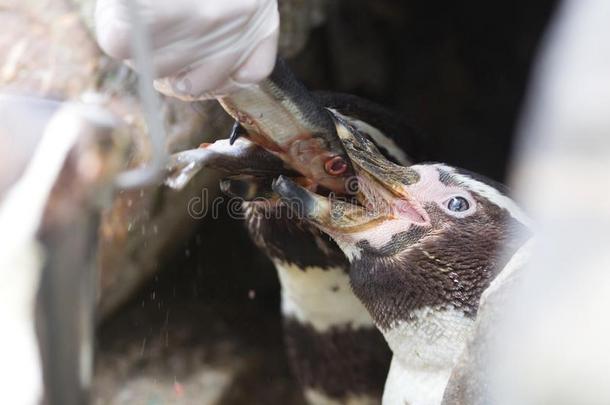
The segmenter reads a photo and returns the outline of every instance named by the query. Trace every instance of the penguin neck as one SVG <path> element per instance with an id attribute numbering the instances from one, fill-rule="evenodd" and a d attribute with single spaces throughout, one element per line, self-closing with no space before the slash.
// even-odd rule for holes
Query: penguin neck
<path id="1" fill-rule="evenodd" d="M 404 260 L 392 259 L 367 261 L 364 254 L 363 259 L 352 264 L 352 283 L 355 292 L 364 303 L 371 314 L 377 327 L 382 333 L 393 354 L 392 364 L 385 387 L 383 403 L 407 403 L 415 405 L 435 405 L 440 404 L 451 373 L 466 345 L 467 340 L 474 328 L 474 318 L 465 305 L 459 307 L 447 291 L 452 291 L 442 279 L 431 279 L 416 268 L 410 268 Z M 488 284 L 488 280 L 481 280 L 481 289 L 476 291 L 478 295 Z"/>
<path id="2" fill-rule="evenodd" d="M 395 357 L 395 361 L 412 371 L 439 371 L 452 368 L 464 347 L 466 339 L 472 331 L 478 300 L 482 292 L 489 284 L 489 278 L 483 277 L 476 284 L 470 279 L 473 297 L 471 305 L 457 295 L 452 295 L 455 291 L 456 282 L 460 282 L 459 276 L 453 280 L 440 277 L 432 278 L 426 276 L 425 269 L 414 266 L 415 261 L 395 258 L 371 258 L 364 254 L 362 258 L 352 263 L 351 280 L 355 293 L 370 312 L 377 327 L 383 334 Z"/>
<path id="3" fill-rule="evenodd" d="M 384 389 L 382 404 L 436 405 L 440 405 L 451 374 L 451 369 L 447 368 L 439 370 L 435 370 L 417 369 L 403 365 L 395 356 L 391 364 Z"/>
<path id="4" fill-rule="evenodd" d="M 474 328 L 474 320 L 466 315 L 463 311 L 453 308 L 438 308 L 426 307 L 412 311 L 410 320 L 397 321 L 388 328 L 381 330 L 396 359 L 404 368 L 414 371 L 440 371 L 453 368 L 457 360 Z"/>
<path id="5" fill-rule="evenodd" d="M 343 268 L 347 272 L 349 264 L 346 258 L 333 241 L 327 236 L 321 233 L 310 224 L 295 217 L 288 207 L 282 206 L 271 208 L 262 207 L 254 203 L 243 203 L 245 213 L 244 217 L 246 226 L 253 241 L 271 260 L 285 263 L 303 268 L 311 267 L 326 268 Z"/>
<path id="6" fill-rule="evenodd" d="M 285 317 L 310 326 L 317 332 L 326 332 L 334 328 L 342 329 L 349 328 L 357 329 L 374 327 L 372 319 L 362 304 L 356 297 L 351 289 L 349 275 L 349 262 L 333 241 L 307 223 L 287 216 L 288 212 L 270 212 L 251 204 L 246 206 L 246 224 L 251 237 L 273 263 L 278 273 L 282 297 L 282 312 Z"/>

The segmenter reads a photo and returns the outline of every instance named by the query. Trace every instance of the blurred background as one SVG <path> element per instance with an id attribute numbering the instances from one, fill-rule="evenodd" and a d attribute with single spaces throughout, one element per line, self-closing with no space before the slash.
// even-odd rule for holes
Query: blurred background
<path id="1" fill-rule="evenodd" d="M 218 193 L 217 174 L 208 171 L 198 176 L 187 189 L 179 193 L 154 187 L 119 192 L 105 212 L 99 230 L 99 260 L 98 333 L 93 395 L 93 404 L 179 404 L 304 403 L 288 368 L 283 347 L 279 309 L 279 287 L 272 264 L 254 247 L 240 223 L 227 217 L 195 219 L 188 215 L 187 202 L 206 188 L 212 197 Z M 517 123 L 534 57 L 555 6 L 555 1 L 541 0 L 534 2 L 461 2 L 378 0 L 279 0 L 281 15 L 281 53 L 308 88 L 356 94 L 375 101 L 406 117 L 423 135 L 418 155 L 475 171 L 499 181 L 505 181 Z M 0 90 L 5 93 L 44 97 L 60 101 L 96 100 L 124 120 L 137 143 L 128 160 L 132 168 L 151 158 L 133 73 L 101 54 L 92 35 L 92 0 L 0 0 L 0 22 L 4 30 L 0 38 Z M 215 102 L 187 103 L 172 99 L 162 99 L 163 120 L 169 135 L 167 146 L 171 153 L 229 134 L 231 121 Z M 11 170 L 19 173 L 19 163 L 8 164 L 19 153 L 26 155 L 31 143 L 13 133 L 0 138 L 0 198 L 11 183 Z"/>

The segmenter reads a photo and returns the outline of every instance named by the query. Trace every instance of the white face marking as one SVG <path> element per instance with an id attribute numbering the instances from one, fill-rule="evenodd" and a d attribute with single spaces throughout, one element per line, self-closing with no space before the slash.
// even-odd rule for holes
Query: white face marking
<path id="1" fill-rule="evenodd" d="M 340 400 L 334 399 L 315 389 L 311 388 L 308 388 L 303 392 L 308 404 L 313 405 L 376 405 L 379 403 L 379 399 L 368 396 L 362 395 L 357 396 L 349 394 L 345 397 L 342 397 Z"/>
<path id="2" fill-rule="evenodd" d="M 467 190 L 461 187 L 453 186 L 447 186 L 440 181 L 440 173 L 435 165 L 416 165 L 411 167 L 420 174 L 420 180 L 413 185 L 407 187 L 408 192 L 421 204 L 434 203 L 449 215 L 460 218 L 468 217 L 476 212 L 476 202 L 472 194 Z M 463 197 L 469 204 L 469 209 L 462 212 L 458 212 L 450 211 L 447 207 L 447 202 L 453 197 Z"/>
<path id="3" fill-rule="evenodd" d="M 470 177 L 464 174 L 458 173 L 454 168 L 441 164 L 434 165 L 434 166 L 449 173 L 459 182 L 474 192 L 478 194 L 499 207 L 507 210 L 510 215 L 526 226 L 531 227 L 531 221 L 512 199 L 502 194 L 496 189 L 484 183 Z"/>
<path id="4" fill-rule="evenodd" d="M 458 187 L 453 187 L 447 186 L 440 182 L 440 174 L 435 166 L 425 165 L 419 166 L 411 166 L 420 174 L 420 180 L 415 184 L 407 188 L 409 193 L 421 205 L 431 202 L 435 203 L 450 215 L 458 217 L 465 217 L 474 213 L 476 208 L 476 204 L 472 195 Z M 371 228 L 364 231 L 335 236 L 337 241 L 344 251 L 346 251 L 347 246 L 354 245 L 362 240 L 366 240 L 374 248 L 380 248 L 388 244 L 394 235 L 407 231 L 415 224 L 410 214 L 400 214 L 400 205 L 397 205 L 396 219 L 388 220 Z M 460 196 L 465 198 L 469 202 L 470 207 L 467 211 L 455 213 L 449 212 L 446 207 L 446 203 L 452 196 Z M 430 222 L 426 221 L 419 224 L 426 226 Z M 403 203 L 399 200 L 397 204 Z M 343 242 L 339 241 L 343 238 Z"/>
<path id="5" fill-rule="evenodd" d="M 434 405 L 440 405 L 443 397 L 444 392 L 451 374 L 451 369 L 436 369 L 432 370 L 420 369 L 413 369 L 406 366 L 399 362 L 394 355 L 389 371 L 384 390 L 382 404 Z"/>
<path id="6" fill-rule="evenodd" d="M 332 113 L 342 118 L 354 126 L 359 130 L 369 135 L 376 144 L 384 148 L 394 158 L 402 165 L 407 165 L 411 164 L 407 156 L 402 149 L 398 147 L 394 141 L 376 128 L 365 122 L 360 120 L 351 118 L 341 114 L 337 111 L 329 108 Z"/>
<path id="7" fill-rule="evenodd" d="M 342 249 L 350 261 L 353 260 L 352 257 L 360 258 L 361 254 L 360 250 L 354 245 L 358 242 L 364 240 L 368 241 L 371 247 L 379 249 L 391 242 L 393 236 L 402 232 L 408 231 L 412 225 L 412 222 L 402 219 L 397 219 L 395 220 L 388 220 L 367 230 L 348 234 L 344 237 L 340 235 L 336 237 L 337 243 Z M 348 252 L 358 251 L 357 255 L 352 254 L 351 258 Z M 340 242 L 341 238 L 345 239 L 345 243 Z"/>
<path id="8" fill-rule="evenodd" d="M 343 252 L 350 262 L 360 259 L 362 255 L 362 250 L 353 244 L 351 243 L 351 239 L 347 238 L 343 238 L 340 234 L 335 237 L 335 241 L 340 248 L 341 248 Z"/>
<path id="9" fill-rule="evenodd" d="M 343 326 L 350 325 L 354 328 L 367 327 L 373 327 L 373 322 L 368 312 L 352 291 L 349 282 L 349 277 L 342 268 L 323 269 L 315 267 L 309 267 L 304 271 L 297 266 L 279 261 L 274 261 L 282 288 L 282 311 L 285 316 L 294 318 L 300 322 L 311 324 L 317 332 L 324 332 L 334 326 Z"/>
<path id="10" fill-rule="evenodd" d="M 422 206 L 429 203 L 435 204 L 448 215 L 458 218 L 465 218 L 475 213 L 478 207 L 473 192 L 499 207 L 507 210 L 510 215 L 525 225 L 529 227 L 530 221 L 518 206 L 509 198 L 503 195 L 494 188 L 481 182 L 456 172 L 453 168 L 440 164 L 435 165 L 415 165 L 410 167 L 419 173 L 420 177 L 419 181 L 411 186 L 406 187 L 409 194 Z M 392 236 L 409 230 L 414 224 L 409 214 L 401 215 L 398 207 L 396 218 L 381 223 L 364 231 L 346 234 L 334 235 L 340 247 L 346 252 L 360 241 L 366 240 L 373 247 L 378 249 L 388 244 L 391 240 Z M 449 210 L 448 203 L 453 197 L 460 197 L 466 200 L 469 206 L 466 210 L 459 212 Z M 449 186 L 441 183 L 439 169 L 450 173 L 461 186 Z M 427 222 L 418 225 L 427 226 Z"/>

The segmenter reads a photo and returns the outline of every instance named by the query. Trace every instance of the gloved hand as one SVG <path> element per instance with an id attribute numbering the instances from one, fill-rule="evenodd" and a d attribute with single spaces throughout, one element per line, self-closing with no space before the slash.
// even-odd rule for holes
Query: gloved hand
<path id="1" fill-rule="evenodd" d="M 256 83 L 269 75 L 275 63 L 279 30 L 279 15 L 276 0 L 137 0 L 141 17 L 148 28 L 156 77 L 155 88 L 165 94 L 189 101 L 211 98 L 231 93 L 240 88 Z M 133 27 L 128 8 L 128 0 L 98 0 L 96 11 L 96 29 L 99 45 L 109 56 L 129 62 L 132 57 L 131 44 L 131 34 Z"/>

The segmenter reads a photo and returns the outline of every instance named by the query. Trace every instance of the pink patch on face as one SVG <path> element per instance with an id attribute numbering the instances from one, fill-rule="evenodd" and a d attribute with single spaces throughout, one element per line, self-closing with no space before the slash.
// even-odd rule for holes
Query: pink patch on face
<path id="1" fill-rule="evenodd" d="M 429 222 L 427 214 L 418 204 L 404 199 L 400 199 L 395 202 L 393 206 L 394 211 L 394 215 L 398 216 L 398 217 L 411 220 L 414 224 L 421 225 L 427 225 Z"/>
<path id="2" fill-rule="evenodd" d="M 407 231 L 413 226 L 430 226 L 429 214 L 422 210 L 425 205 L 432 203 L 437 205 L 450 215 L 457 217 L 464 217 L 474 213 L 476 205 L 472 194 L 463 188 L 455 186 L 447 186 L 440 181 L 440 174 L 437 167 L 430 165 L 411 166 L 419 173 L 420 177 L 418 182 L 410 186 L 405 186 L 407 193 L 413 201 L 403 200 L 395 200 L 392 208 L 395 219 L 390 219 L 364 231 L 341 235 L 344 240 L 354 244 L 364 240 L 368 241 L 373 248 L 380 248 L 388 244 L 394 235 Z M 457 213 L 448 211 L 446 202 L 453 196 L 460 196 L 466 199 L 470 204 L 471 208 L 466 211 Z"/>
<path id="3" fill-rule="evenodd" d="M 406 187 L 408 193 L 422 205 L 429 203 L 435 203 L 442 209 L 452 215 L 458 217 L 463 217 L 473 214 L 476 208 L 476 203 L 472 194 L 463 187 L 453 186 L 449 186 L 440 182 L 440 173 L 437 167 L 433 165 L 418 165 L 412 166 L 420 175 L 420 180 L 415 184 Z M 456 196 L 461 196 L 467 200 L 471 208 L 463 212 L 457 213 L 448 211 L 446 205 L 450 198 Z"/>

